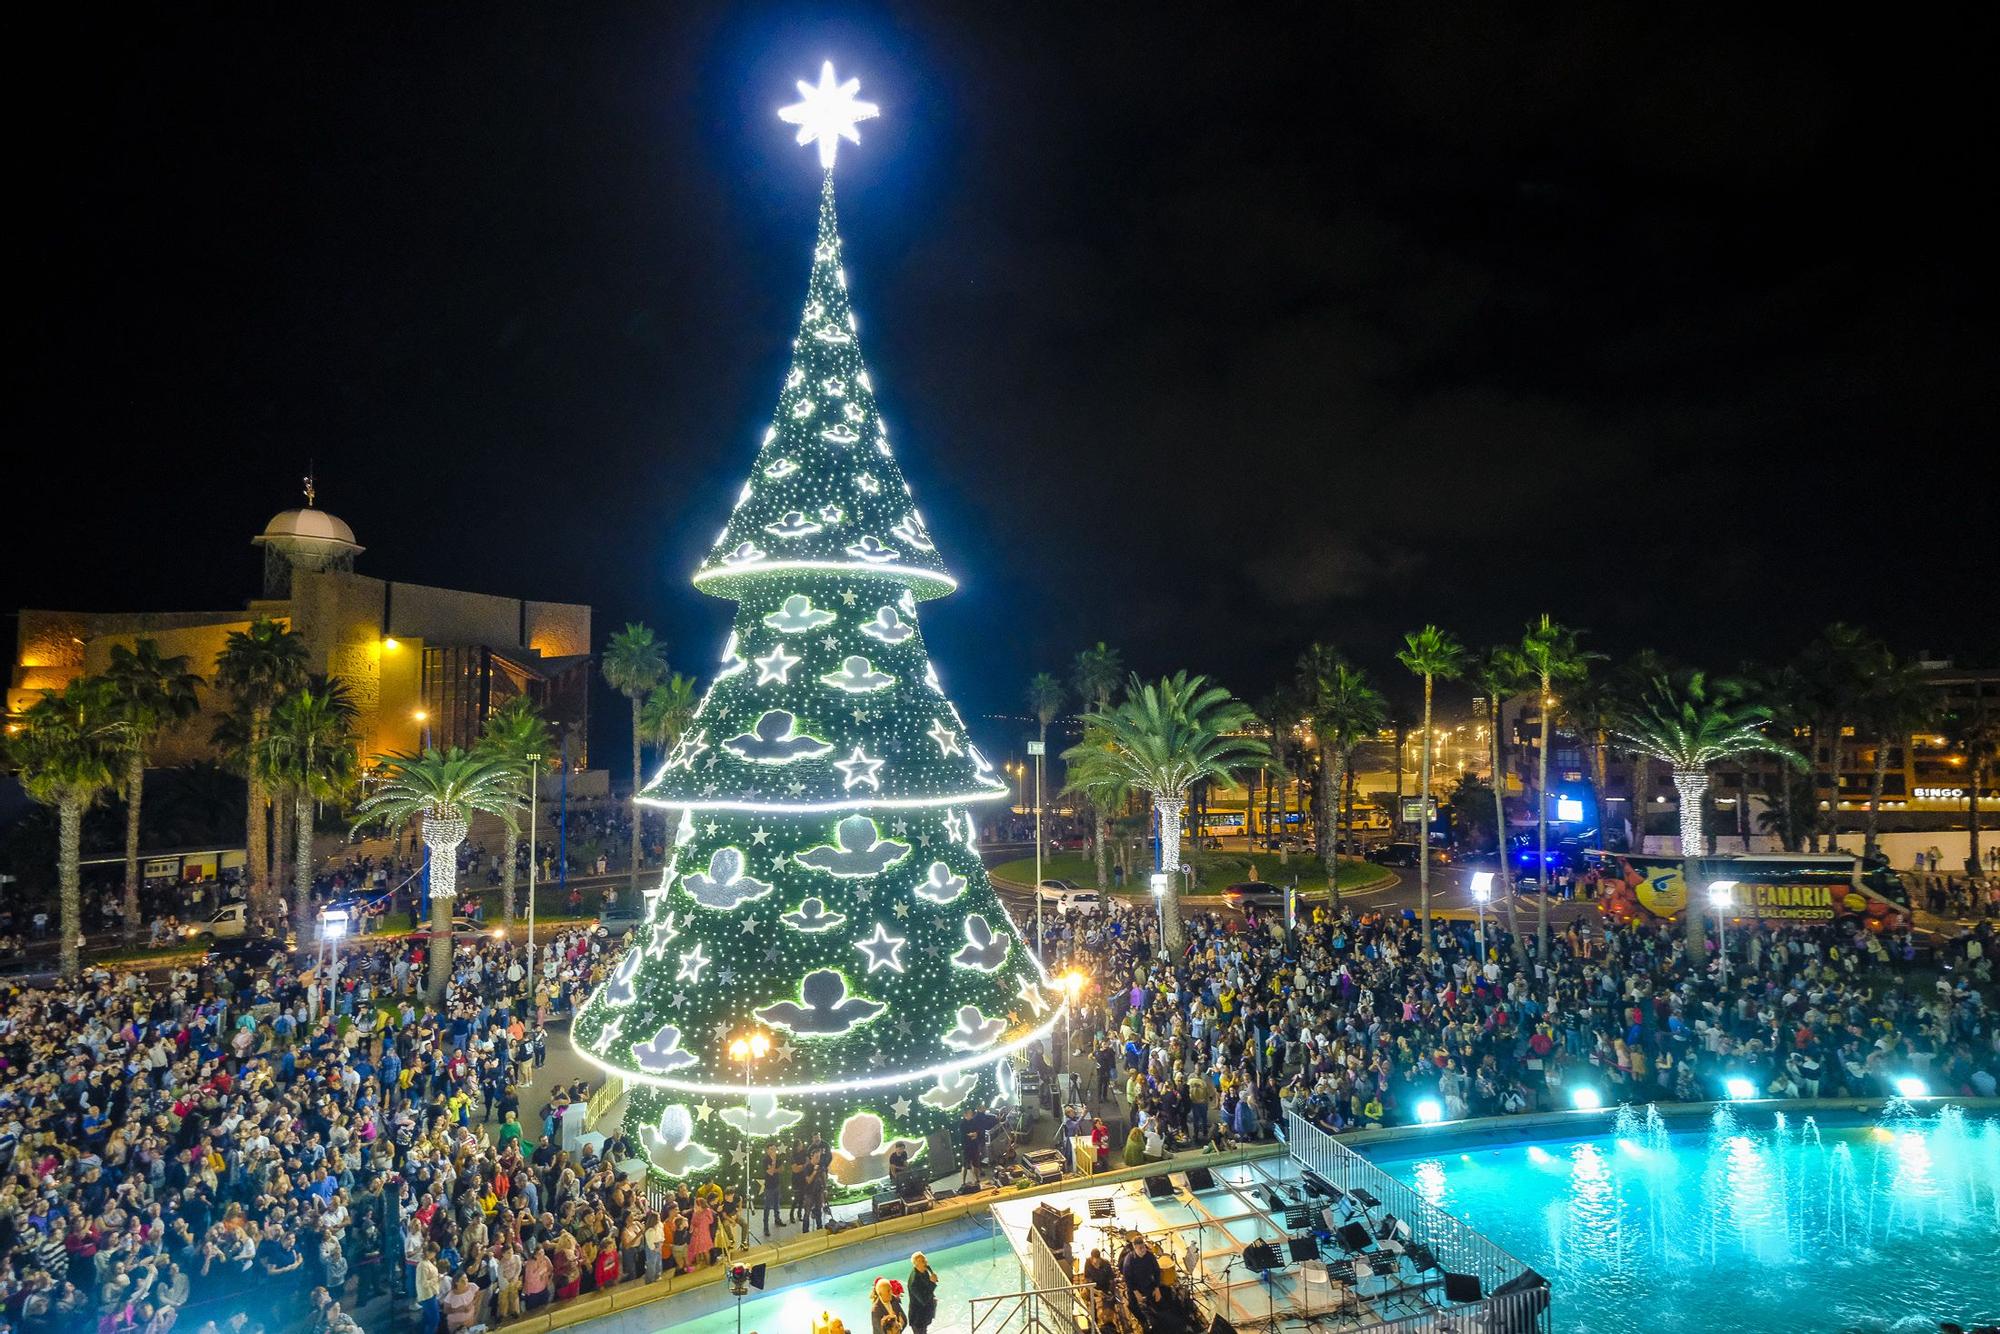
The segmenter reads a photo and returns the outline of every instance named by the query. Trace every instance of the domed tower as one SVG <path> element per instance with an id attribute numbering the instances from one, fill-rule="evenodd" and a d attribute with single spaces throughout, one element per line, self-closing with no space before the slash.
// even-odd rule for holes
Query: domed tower
<path id="1" fill-rule="evenodd" d="M 307 507 L 287 510 L 274 516 L 252 543 L 265 549 L 264 597 L 274 599 L 290 598 L 292 590 L 292 571 L 301 569 L 313 572 L 332 570 L 352 571 L 354 557 L 365 549 L 355 542 L 351 528 L 336 516 L 313 507 L 317 489 L 310 473 L 303 482 Z"/>

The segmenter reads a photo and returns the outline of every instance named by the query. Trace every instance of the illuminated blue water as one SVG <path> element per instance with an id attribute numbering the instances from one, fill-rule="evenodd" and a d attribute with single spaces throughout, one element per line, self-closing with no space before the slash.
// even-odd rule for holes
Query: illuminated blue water
<path id="1" fill-rule="evenodd" d="M 1552 1279 L 1557 1329 L 1565 1334 L 1610 1334 L 1614 1331 L 1930 1333 L 1947 1318 L 1968 1327 L 2000 1319 L 2000 1122 L 1970 1120 L 1956 1108 L 1925 1118 L 1901 1106 L 1878 1125 L 1823 1130 L 1810 1120 L 1758 1109 L 1719 1112 L 1706 1132 L 1669 1134 L 1655 1114 L 1624 1111 L 1610 1137 L 1414 1155 L 1371 1151 L 1370 1157 Z"/>

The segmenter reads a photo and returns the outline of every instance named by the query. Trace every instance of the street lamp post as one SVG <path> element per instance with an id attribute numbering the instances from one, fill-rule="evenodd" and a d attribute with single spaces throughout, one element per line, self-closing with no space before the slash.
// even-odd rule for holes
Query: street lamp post
<path id="1" fill-rule="evenodd" d="M 754 1032 L 745 1037 L 737 1037 L 728 1045 L 729 1056 L 743 1064 L 745 1071 L 745 1115 L 742 1152 L 744 1156 L 744 1193 L 740 1214 L 746 1239 L 750 1232 L 748 1220 L 751 1215 L 751 1187 L 752 1159 L 750 1147 L 752 1137 L 750 1131 L 754 1115 L 751 1106 L 753 1073 L 755 1066 L 771 1049 L 767 1036 L 760 1032 Z"/>
<path id="2" fill-rule="evenodd" d="M 1035 900 L 1036 922 L 1036 952 L 1039 957 L 1043 950 L 1043 920 L 1042 885 L 1043 873 L 1042 780 L 1045 745 L 1041 740 L 1027 742 L 1029 754 L 1033 757 L 1035 772 Z"/>
<path id="3" fill-rule="evenodd" d="M 526 991 L 531 1019 L 535 1017 L 535 922 L 537 879 L 537 846 L 539 777 L 541 752 L 526 755 L 530 768 L 531 796 L 531 813 L 528 846 L 529 857 L 528 878 Z"/>
<path id="4" fill-rule="evenodd" d="M 1733 892 L 1738 882 L 1724 880 L 1711 883 L 1708 892 L 1710 905 L 1716 910 L 1718 919 L 1718 978 L 1726 989 L 1728 975 L 1728 963 L 1726 951 L 1726 929 L 1727 915 L 1733 904 Z"/>
<path id="5" fill-rule="evenodd" d="M 1470 891 L 1475 903 L 1478 916 L 1478 939 L 1482 970 L 1487 956 L 1486 933 L 1484 922 L 1484 909 L 1491 896 L 1494 872 L 1475 872 L 1470 878 Z"/>

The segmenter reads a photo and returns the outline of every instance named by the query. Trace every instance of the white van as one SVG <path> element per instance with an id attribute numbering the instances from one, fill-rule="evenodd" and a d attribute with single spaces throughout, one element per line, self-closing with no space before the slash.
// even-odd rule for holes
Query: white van
<path id="1" fill-rule="evenodd" d="M 182 933 L 186 939 L 201 942 L 244 936 L 249 930 L 248 905 L 238 901 L 221 907 L 206 921 L 184 927 Z"/>

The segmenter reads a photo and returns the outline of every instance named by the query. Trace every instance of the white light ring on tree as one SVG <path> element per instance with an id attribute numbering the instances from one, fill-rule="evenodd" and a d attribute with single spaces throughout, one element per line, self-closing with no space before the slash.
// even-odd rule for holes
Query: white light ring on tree
<path id="1" fill-rule="evenodd" d="M 958 589 L 956 578 L 941 571 L 924 569 L 900 564 L 873 564 L 863 561 L 813 560 L 809 559 L 767 560 L 733 566 L 711 566 L 697 572 L 690 581 L 703 591 L 722 596 L 733 596 L 750 578 L 763 574 L 804 570 L 811 571 L 861 573 L 907 580 L 915 598 L 927 600 L 945 596 Z"/>
<path id="2" fill-rule="evenodd" d="M 781 1098 L 825 1095 L 859 1089 L 886 1088 L 907 1085 L 984 1066 L 1048 1036 L 1062 1017 L 1067 1003 L 1059 1002 L 1047 1020 L 1014 1040 L 959 1058 L 915 1070 L 878 1076 L 858 1076 L 835 1083 L 800 1085 L 754 1085 L 754 1090 Z M 605 1061 L 579 1044 L 572 1049 L 588 1063 L 625 1081 L 677 1092 L 741 1097 L 745 1086 L 741 1081 L 722 1083 L 699 1083 L 651 1075 Z"/>
<path id="3" fill-rule="evenodd" d="M 721 799 L 690 801 L 642 795 L 634 799 L 637 803 L 660 809 L 738 811 L 754 813 L 809 813 L 853 810 L 934 808 L 1001 799 L 1010 794 L 1003 789 L 921 798 L 870 797 L 822 802 L 785 803 Z M 656 785 L 665 777 L 664 772 L 649 787 Z"/>

